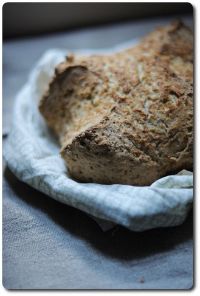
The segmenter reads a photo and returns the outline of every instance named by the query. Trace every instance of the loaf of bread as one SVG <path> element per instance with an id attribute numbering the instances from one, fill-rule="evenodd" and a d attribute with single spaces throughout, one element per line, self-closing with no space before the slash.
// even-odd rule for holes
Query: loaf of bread
<path id="1" fill-rule="evenodd" d="M 114 183 L 140 185 L 148 185 L 157 179 L 168 174 L 184 169 L 192 170 L 193 158 L 193 55 L 193 38 L 191 30 L 180 22 L 175 22 L 167 26 L 157 29 L 142 40 L 140 44 L 121 52 L 108 55 L 96 55 L 85 57 L 70 55 L 57 68 L 47 91 L 41 100 L 39 108 L 47 123 L 54 131 L 59 138 L 62 147 L 61 154 L 67 164 L 68 170 L 72 177 L 83 182 L 94 182 L 106 184 Z"/>

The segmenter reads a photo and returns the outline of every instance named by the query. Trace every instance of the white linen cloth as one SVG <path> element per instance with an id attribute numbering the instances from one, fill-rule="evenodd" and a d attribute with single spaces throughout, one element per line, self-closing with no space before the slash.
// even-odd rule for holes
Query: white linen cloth
<path id="1" fill-rule="evenodd" d="M 160 179 L 155 182 L 150 186 L 141 187 L 116 184 L 110 185 L 106 185 L 91 183 L 79 183 L 68 176 L 66 166 L 59 154 L 59 146 L 46 125 L 38 110 L 38 103 L 53 74 L 55 66 L 65 58 L 68 52 L 58 49 L 52 49 L 45 53 L 32 71 L 27 82 L 17 96 L 13 116 L 13 121 L 11 131 L 4 147 L 4 155 L 8 165 L 11 170 L 19 179 L 51 197 L 59 201 L 84 211 L 95 218 L 104 231 L 116 224 L 122 225 L 134 231 L 143 231 L 151 228 L 173 226 L 180 225 L 185 219 L 191 207 L 193 199 L 193 174 L 188 174 L 168 176 Z M 125 44 L 112 50 L 101 51 L 101 53 L 114 52 L 130 44 Z M 78 51 L 81 53 L 90 54 L 90 51 Z"/>

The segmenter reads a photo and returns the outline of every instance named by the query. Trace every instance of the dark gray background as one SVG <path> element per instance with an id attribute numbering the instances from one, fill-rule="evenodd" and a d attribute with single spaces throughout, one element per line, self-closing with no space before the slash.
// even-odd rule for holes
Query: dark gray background
<path id="1" fill-rule="evenodd" d="M 153 230 L 140 233 L 135 233 L 119 227 L 104 233 L 94 221 L 85 214 L 68 206 L 59 203 L 40 193 L 21 182 L 4 165 L 3 199 L 3 285 L 9 289 L 156 289 L 187 289 L 193 286 L 193 217 L 191 213 L 183 225 L 178 227 Z M 140 37 L 152 30 L 155 26 L 168 23 L 175 16 L 166 18 L 134 19 L 124 22 L 95 27 L 79 28 L 69 31 L 69 26 L 66 31 L 49 34 L 45 34 L 41 31 L 39 36 L 10 39 L 5 39 L 3 47 L 3 121 L 4 143 L 9 133 L 15 95 L 27 80 L 28 74 L 36 62 L 45 51 L 50 48 L 65 48 L 69 49 L 109 47 L 136 37 Z M 10 28 L 5 37 L 28 34 L 19 30 L 15 35 Z M 188 24 L 192 24 L 192 15 L 181 16 Z M 147 9 L 142 5 L 142 9 Z"/>
<path id="2" fill-rule="evenodd" d="M 192 14 L 193 8 L 190 3 L 165 3 L 144 3 L 146 4 L 135 3 L 59 3 L 5 3 L 3 7 L 3 32 L 4 38 L 20 36 L 25 36 L 33 34 L 40 34 L 50 32 L 61 31 L 59 30 L 65 31 L 70 29 L 103 24 L 131 20 L 150 18 L 161 16 L 173 15 Z"/>

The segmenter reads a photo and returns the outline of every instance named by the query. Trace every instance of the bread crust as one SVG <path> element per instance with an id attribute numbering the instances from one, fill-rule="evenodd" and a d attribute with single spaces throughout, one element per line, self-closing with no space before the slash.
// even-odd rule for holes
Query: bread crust
<path id="1" fill-rule="evenodd" d="M 157 179 L 167 174 L 184 169 L 192 169 L 193 159 L 192 155 L 193 145 L 193 47 L 192 31 L 180 22 L 175 22 L 167 26 L 156 30 L 143 39 L 140 44 L 134 47 L 112 55 L 103 56 L 80 57 L 71 55 L 67 60 L 56 68 L 55 74 L 49 86 L 40 103 L 40 110 L 49 125 L 58 136 L 62 147 L 61 154 L 67 164 L 68 169 L 71 176 L 83 182 L 94 182 L 106 184 L 118 183 L 136 185 L 148 185 Z"/>

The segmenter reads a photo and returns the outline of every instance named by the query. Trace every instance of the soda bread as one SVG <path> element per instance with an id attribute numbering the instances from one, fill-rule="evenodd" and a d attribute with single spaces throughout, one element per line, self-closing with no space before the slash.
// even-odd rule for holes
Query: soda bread
<path id="1" fill-rule="evenodd" d="M 83 57 L 71 55 L 55 69 L 55 74 L 46 93 L 41 100 L 39 108 L 47 123 L 58 136 L 62 147 L 61 154 L 66 162 L 70 174 L 73 178 L 85 182 L 94 182 L 108 184 L 115 183 L 141 185 L 148 185 L 164 175 L 184 169 L 192 170 L 193 158 L 192 154 L 193 146 L 193 39 L 191 30 L 180 22 L 175 22 L 165 27 L 159 28 L 143 39 L 140 44 L 134 47 L 112 55 L 95 55 L 88 57 Z"/>

